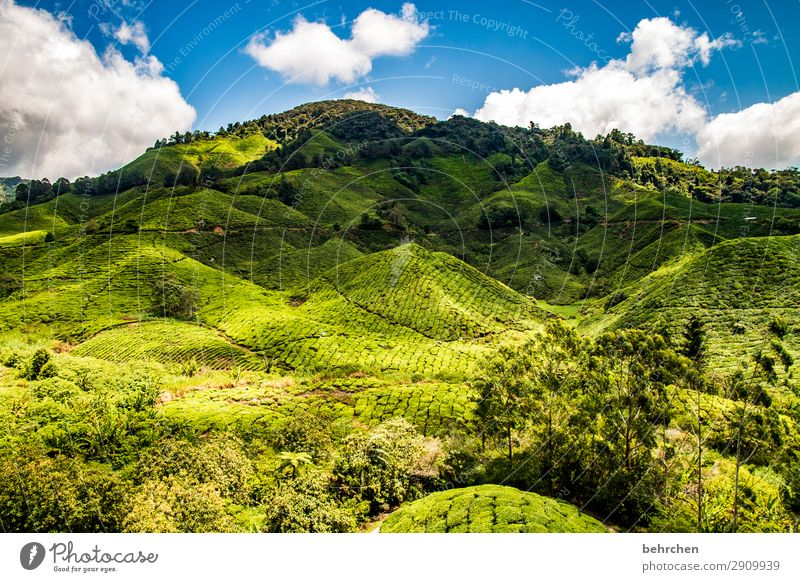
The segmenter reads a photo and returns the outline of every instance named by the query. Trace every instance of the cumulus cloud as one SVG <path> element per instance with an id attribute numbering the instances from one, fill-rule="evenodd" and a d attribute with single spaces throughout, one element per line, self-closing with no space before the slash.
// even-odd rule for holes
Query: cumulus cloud
<path id="1" fill-rule="evenodd" d="M 94 174 L 119 166 L 139 154 L 156 140 L 177 130 L 182 131 L 190 128 L 196 116 L 194 109 L 185 102 L 176 83 L 162 76 L 163 66 L 154 56 L 143 56 L 130 63 L 117 51 L 110 49 L 100 56 L 89 42 L 78 39 L 65 23 L 46 11 L 5 2 L 0 5 L 0 53 L 4 58 L 3 81 L 0 85 L 0 136 L 6 136 L 9 153 L 4 153 L 0 174 L 55 178 L 62 175 L 72 178 L 84 174 Z"/>
<path id="2" fill-rule="evenodd" d="M 142 22 L 137 21 L 130 25 L 123 21 L 121 25 L 114 31 L 114 37 L 122 44 L 133 44 L 144 54 L 148 53 L 150 48 L 150 42 Z"/>
<path id="3" fill-rule="evenodd" d="M 353 22 L 350 39 L 342 39 L 335 34 L 327 24 L 320 22 L 309 22 L 300 15 L 296 18 L 290 31 L 284 33 L 278 32 L 271 41 L 266 34 L 253 35 L 244 51 L 263 67 L 279 72 L 287 81 L 323 85 L 334 79 L 344 83 L 352 83 L 370 72 L 374 58 L 382 56 L 402 56 L 410 54 L 429 33 L 428 21 L 420 21 L 414 4 L 404 3 L 400 15 L 391 15 L 372 8 L 363 11 Z"/>
<path id="4" fill-rule="evenodd" d="M 666 17 L 641 20 L 632 33 L 620 35 L 619 42 L 631 42 L 630 52 L 625 59 L 615 59 L 602 66 L 594 65 L 569 71 L 576 79 L 555 84 L 538 86 L 526 91 L 517 88 L 490 93 L 475 114 L 476 118 L 511 125 L 524 125 L 534 122 L 547 127 L 568 122 L 577 130 L 590 137 L 617 129 L 632 133 L 645 140 L 652 140 L 658 133 L 681 131 L 695 132 L 705 124 L 706 110 L 684 87 L 682 73 L 684 69 L 697 63 L 707 64 L 713 52 L 737 43 L 727 35 L 711 41 L 706 33 L 698 34 L 693 28 L 678 26 Z"/>
<path id="5" fill-rule="evenodd" d="M 528 125 L 531 121 L 547 128 L 569 122 L 577 130 L 590 137 L 617 129 L 634 134 L 645 141 L 652 141 L 659 134 L 685 132 L 695 138 L 698 148 L 696 155 L 706 165 L 717 168 L 744 165 L 753 167 L 782 168 L 800 164 L 800 91 L 773 103 L 757 103 L 738 112 L 721 114 L 714 117 L 687 91 L 683 78 L 685 68 L 708 64 L 714 52 L 730 47 L 740 47 L 743 43 L 728 34 L 712 39 L 705 33 L 699 34 L 692 28 L 677 25 L 668 19 L 662 17 L 640 21 L 633 33 L 620 35 L 617 41 L 630 43 L 630 51 L 625 58 L 612 60 L 602 66 L 595 64 L 567 72 L 575 79 L 554 84 L 538 86 L 526 91 L 518 88 L 490 93 L 475 114 L 476 118 L 508 125 Z M 753 34 L 757 40 L 764 35 Z M 458 115 L 467 113 L 459 108 Z"/>
<path id="6" fill-rule="evenodd" d="M 727 47 L 740 46 L 742 42 L 735 40 L 729 32 L 711 41 L 706 31 L 699 35 L 693 28 L 678 26 L 666 17 L 641 20 L 632 33 L 619 35 L 618 42 L 631 42 L 631 50 L 624 63 L 625 68 L 640 75 L 665 69 L 682 69 L 693 65 L 698 62 L 707 65 L 713 52 Z"/>
<path id="7" fill-rule="evenodd" d="M 774 103 L 758 103 L 735 113 L 719 114 L 697 133 L 698 157 L 712 167 L 743 165 L 758 167 L 779 168 L 800 164 L 800 92 L 796 92 Z"/>
<path id="8" fill-rule="evenodd" d="M 598 67 L 593 65 L 581 71 L 575 80 L 557 84 L 538 86 L 526 92 L 519 89 L 505 90 L 489 94 L 481 108 L 476 112 L 475 117 L 482 120 L 493 120 L 500 124 L 525 126 L 532 121 L 546 128 L 570 122 L 574 129 L 590 137 L 600 134 L 605 135 L 613 129 L 634 133 L 638 137 L 645 140 L 653 139 L 658 133 L 672 131 L 694 131 L 702 126 L 705 116 L 704 108 L 681 86 L 681 76 L 677 71 L 666 69 L 646 76 L 638 76 L 619 66 Z"/>
<path id="9" fill-rule="evenodd" d="M 353 99 L 371 103 L 376 103 L 379 101 L 380 97 L 371 86 L 367 86 L 354 91 L 349 92 L 344 95 L 344 99 Z"/>

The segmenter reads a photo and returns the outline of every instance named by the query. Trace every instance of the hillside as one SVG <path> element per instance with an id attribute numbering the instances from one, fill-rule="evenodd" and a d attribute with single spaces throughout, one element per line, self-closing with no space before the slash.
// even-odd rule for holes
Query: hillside
<path id="1" fill-rule="evenodd" d="M 800 323 L 800 235 L 779 237 L 757 237 L 725 241 L 656 270 L 618 292 L 620 301 L 612 307 L 587 317 L 586 325 L 596 330 L 611 327 L 641 327 L 650 329 L 665 328 L 667 332 L 677 336 L 685 327 L 691 315 L 699 316 L 706 325 L 709 336 L 707 340 L 709 356 L 715 364 L 731 368 L 739 364 L 743 352 L 753 352 L 767 347 L 775 333 L 769 330 L 777 317 L 785 320 L 787 330 L 797 330 Z M 795 333 L 780 333 L 780 338 L 791 353 L 797 353 L 800 348 Z"/>
<path id="2" fill-rule="evenodd" d="M 361 531 L 383 520 L 380 531 L 608 531 L 772 531 L 789 531 L 800 513 L 800 401 L 794 366 L 800 354 L 800 213 L 794 172 L 737 169 L 714 172 L 683 161 L 679 152 L 616 134 L 589 140 L 567 127 L 511 128 L 458 116 L 442 121 L 384 105 L 342 100 L 314 103 L 210 132 L 175 133 L 117 171 L 73 182 L 32 180 L 20 187 L 20 198 L 0 204 L 0 419 L 8 429 L 0 440 L 0 518 L 10 531 Z M 101 519 L 68 496 L 109 501 Z M 67 497 L 56 507 L 36 491 L 57 491 Z"/>

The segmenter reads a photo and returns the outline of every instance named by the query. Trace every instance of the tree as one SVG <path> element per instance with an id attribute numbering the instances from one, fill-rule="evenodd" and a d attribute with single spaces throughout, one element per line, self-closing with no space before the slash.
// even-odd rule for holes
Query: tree
<path id="1" fill-rule="evenodd" d="M 168 188 L 180 186 L 195 186 L 198 184 L 200 177 L 200 170 L 192 164 L 188 163 L 182 163 L 177 173 L 164 175 L 164 186 Z"/>
<path id="2" fill-rule="evenodd" d="M 696 315 L 692 313 L 684 333 L 684 354 L 693 361 L 695 366 L 699 369 L 703 367 L 705 359 L 705 346 L 706 334 L 704 325 L 701 319 Z"/>
<path id="3" fill-rule="evenodd" d="M 106 467 L 88 463 L 58 454 L 51 458 L 38 450 L 27 447 L 12 457 L 0 457 L 0 512 L 2 516 L 2 526 L 5 532 L 113 532 L 120 531 L 122 520 L 130 509 L 127 498 L 128 485 Z"/>
<path id="4" fill-rule="evenodd" d="M 69 180 L 63 177 L 59 177 L 53 185 L 53 191 L 56 197 L 69 192 L 71 187 Z"/>
<path id="5" fill-rule="evenodd" d="M 622 444 L 621 465 L 628 471 L 633 470 L 635 457 L 647 458 L 645 452 L 653 443 L 654 433 L 652 426 L 669 422 L 666 412 L 662 405 L 666 400 L 665 386 L 672 377 L 678 375 L 682 362 L 667 347 L 661 336 L 648 334 L 639 330 L 623 330 L 618 332 L 604 334 L 597 343 L 593 354 L 602 361 L 599 379 L 606 393 L 607 419 L 609 428 L 613 431 L 609 437 L 614 440 L 620 439 Z"/>
<path id="6" fill-rule="evenodd" d="M 23 285 L 22 280 L 18 277 L 9 273 L 0 273 L 0 299 L 6 298 L 23 289 Z"/>
<path id="7" fill-rule="evenodd" d="M 429 486 L 436 482 L 441 455 L 439 440 L 421 436 L 414 427 L 403 418 L 394 418 L 379 425 L 368 433 L 356 432 L 346 437 L 334 461 L 334 482 L 341 494 L 362 499 L 368 502 L 372 511 L 384 509 L 420 495 Z"/>
<path id="8" fill-rule="evenodd" d="M 587 470 L 589 485 L 594 488 L 593 499 L 600 509 L 617 513 L 622 520 L 636 523 L 648 520 L 648 512 L 657 502 L 659 473 L 656 463 L 655 447 L 657 443 L 658 427 L 668 425 L 670 420 L 667 386 L 681 379 L 687 373 L 689 362 L 671 350 L 661 336 L 637 330 L 623 330 L 602 335 L 591 349 L 586 402 L 595 422 L 594 437 L 602 442 L 602 448 L 596 452 L 593 464 Z"/>
<path id="9" fill-rule="evenodd" d="M 280 202 L 288 206 L 296 206 L 300 201 L 298 197 L 298 192 L 291 182 L 285 179 L 285 178 L 282 174 L 281 177 L 277 182 L 275 186 L 275 191 Z"/>
<path id="10" fill-rule="evenodd" d="M 505 345 L 500 347 L 496 355 L 483 363 L 478 378 L 471 383 L 477 394 L 476 419 L 478 428 L 484 441 L 486 436 L 502 435 L 506 442 L 508 462 L 513 465 L 513 434 L 526 424 L 530 413 L 532 390 L 530 353 L 517 347 Z"/>
<path id="11" fill-rule="evenodd" d="M 331 494 L 329 485 L 322 474 L 313 473 L 298 478 L 281 482 L 271 490 L 264 501 L 265 513 L 264 531 L 275 533 L 332 533 L 353 531 L 356 526 L 356 512 L 343 507 Z"/>
<path id="12" fill-rule="evenodd" d="M 305 452 L 293 452 L 285 451 L 278 454 L 279 463 L 278 470 L 282 475 L 288 475 L 293 479 L 307 467 L 313 464 L 311 456 Z"/>
<path id="13" fill-rule="evenodd" d="M 23 202 L 27 202 L 28 200 L 30 189 L 27 183 L 18 183 L 15 189 L 15 195 L 16 199 Z"/>
<path id="14" fill-rule="evenodd" d="M 582 358 L 584 345 L 577 333 L 558 320 L 547 323 L 546 331 L 524 347 L 532 355 L 530 417 L 540 428 L 536 431 L 541 435 L 536 449 L 544 455 L 543 477 L 547 478 L 549 495 L 555 494 L 557 482 L 561 476 L 559 466 L 566 457 L 561 451 L 573 437 L 569 432 L 576 415 L 576 403 L 582 380 L 584 362 Z"/>
<path id="15" fill-rule="evenodd" d="M 728 393 L 737 398 L 735 409 L 733 429 L 734 453 L 735 458 L 734 473 L 734 485 L 732 511 L 732 532 L 738 531 L 740 499 L 740 475 L 742 466 L 750 461 L 756 453 L 761 443 L 764 427 L 768 424 L 758 411 L 760 403 L 771 404 L 771 399 L 763 397 L 768 387 L 778 379 L 764 355 L 757 354 L 753 359 L 755 365 L 748 379 L 746 366 L 741 367 L 728 379 Z"/>
<path id="16" fill-rule="evenodd" d="M 181 318 L 192 317 L 196 311 L 199 298 L 197 291 L 181 284 L 177 279 L 170 275 L 166 275 L 156 282 L 155 289 L 155 304 L 157 309 L 162 313 L 164 317 L 172 317 Z"/>
<path id="17" fill-rule="evenodd" d="M 203 533 L 236 531 L 235 523 L 227 511 L 226 501 L 214 483 L 206 482 L 199 483 L 187 475 L 170 475 L 161 479 L 145 481 L 135 489 L 130 498 L 130 510 L 123 520 L 123 531 L 131 533 L 157 532 L 176 533 Z"/>

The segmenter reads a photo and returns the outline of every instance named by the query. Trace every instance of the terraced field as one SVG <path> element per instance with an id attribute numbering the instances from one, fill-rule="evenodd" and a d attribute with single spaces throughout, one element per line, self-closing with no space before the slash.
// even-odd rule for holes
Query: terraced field
<path id="1" fill-rule="evenodd" d="M 348 378 L 325 380 L 291 380 L 276 378 L 258 383 L 218 387 L 208 386 L 187 391 L 182 394 L 167 394 L 161 411 L 172 418 L 188 421 L 197 431 L 232 428 L 248 431 L 253 426 L 266 430 L 278 430 L 291 416 L 299 411 L 330 415 L 334 418 L 352 420 L 364 426 L 374 426 L 387 419 L 403 416 L 425 435 L 447 435 L 453 428 L 464 427 L 471 419 L 470 389 L 464 385 L 432 382 L 401 383 L 373 378 Z"/>
<path id="2" fill-rule="evenodd" d="M 770 324 L 777 315 L 787 319 L 789 331 L 783 339 L 785 346 L 795 354 L 800 347 L 797 331 L 800 320 L 800 235 L 776 237 L 758 237 L 726 241 L 655 271 L 624 291 L 625 299 L 605 313 L 594 311 L 584 322 L 584 328 L 592 332 L 615 327 L 648 327 L 659 321 L 665 322 L 670 332 L 679 336 L 691 314 L 700 315 L 708 330 L 707 348 L 712 362 L 724 368 L 734 368 L 741 360 L 743 353 L 751 353 L 768 346 L 771 339 Z"/>
<path id="3" fill-rule="evenodd" d="M 264 360 L 245 349 L 234 345 L 214 331 L 199 326 L 186 323 L 169 321 L 145 321 L 141 323 L 132 323 L 121 325 L 100 333 L 77 346 L 72 352 L 74 355 L 92 357 L 117 362 L 154 361 L 164 364 L 179 363 L 194 363 L 214 369 L 241 368 L 255 370 L 264 368 Z"/>
<path id="4" fill-rule="evenodd" d="M 565 502 L 512 488 L 494 485 L 483 485 L 434 493 L 403 506 L 388 517 L 380 526 L 381 533 L 603 533 L 609 531 L 599 521 L 579 512 L 576 507 Z"/>

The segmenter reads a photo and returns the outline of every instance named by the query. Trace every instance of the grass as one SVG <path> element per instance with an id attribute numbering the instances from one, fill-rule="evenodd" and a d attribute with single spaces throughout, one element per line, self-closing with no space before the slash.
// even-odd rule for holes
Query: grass
<path id="1" fill-rule="evenodd" d="M 161 187 L 166 176 L 176 174 L 182 166 L 234 168 L 258 159 L 277 146 L 275 142 L 266 138 L 261 133 L 253 133 L 244 137 L 219 136 L 209 140 L 202 140 L 189 144 L 180 144 L 149 150 L 136 159 L 119 170 L 128 181 Z"/>
<path id="2" fill-rule="evenodd" d="M 482 485 L 434 493 L 423 498 L 405 505 L 390 515 L 381 525 L 380 533 L 587 533 L 603 533 L 608 531 L 602 523 L 580 512 L 576 507 L 565 502 L 509 487 L 494 485 Z"/>

